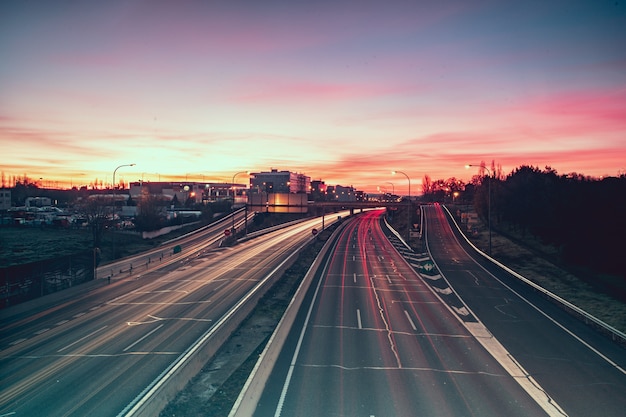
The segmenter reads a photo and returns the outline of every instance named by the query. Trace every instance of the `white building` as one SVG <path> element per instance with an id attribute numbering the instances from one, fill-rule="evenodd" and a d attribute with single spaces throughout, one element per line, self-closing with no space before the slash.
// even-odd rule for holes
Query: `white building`
<path id="1" fill-rule="evenodd" d="M 305 175 L 288 171 L 279 171 L 273 168 L 270 172 L 250 173 L 250 188 L 251 192 L 281 193 L 305 194 L 309 194 L 311 189 L 311 178 Z"/>

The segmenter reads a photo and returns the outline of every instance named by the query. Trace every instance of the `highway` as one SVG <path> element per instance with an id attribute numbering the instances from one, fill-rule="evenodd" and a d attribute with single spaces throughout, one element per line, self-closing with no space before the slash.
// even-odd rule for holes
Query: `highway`
<path id="1" fill-rule="evenodd" d="M 29 309 L 6 309 L 0 313 L 0 416 L 105 416 L 126 415 L 144 391 L 205 335 L 214 330 L 217 323 L 265 280 L 292 252 L 312 238 L 311 228 L 321 228 L 321 218 L 316 218 L 225 248 L 216 247 L 224 228 L 206 231 L 182 243 L 184 254 L 167 261 L 146 263 L 143 268 L 136 267 L 125 277 L 118 274 L 111 283 L 57 303 L 35 300 Z M 326 217 L 327 226 L 336 219 Z"/>
<path id="2" fill-rule="evenodd" d="M 495 337 L 536 382 L 556 401 L 568 416 L 623 416 L 626 409 L 626 349 L 594 331 L 516 278 L 478 256 L 450 223 L 441 205 L 425 206 L 427 240 L 430 251 L 444 277 L 465 303 L 469 310 L 474 313 Z"/>
<path id="3" fill-rule="evenodd" d="M 526 387 L 519 380 L 529 381 L 516 370 L 511 371 L 512 362 L 508 358 L 496 360 L 475 335 L 490 339 L 495 351 L 503 352 L 474 318 L 462 317 L 441 298 L 413 269 L 390 242 L 392 234 L 381 227 L 382 210 L 363 214 L 350 222 L 339 234 L 333 250 L 317 279 L 313 281 L 256 408 L 255 416 L 505 416 L 561 415 L 560 410 L 538 386 Z"/>

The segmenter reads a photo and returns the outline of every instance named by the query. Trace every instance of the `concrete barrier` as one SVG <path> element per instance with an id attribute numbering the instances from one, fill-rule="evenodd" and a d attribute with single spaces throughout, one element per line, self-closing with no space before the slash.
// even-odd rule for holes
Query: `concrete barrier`
<path id="1" fill-rule="evenodd" d="M 251 312 L 266 292 L 296 260 L 299 253 L 311 240 L 307 240 L 288 257 L 275 268 L 206 332 L 199 338 L 184 352 L 129 404 L 118 416 L 148 417 L 157 416 L 165 407 L 185 386 L 217 351 Z"/>
<path id="2" fill-rule="evenodd" d="M 338 233 L 347 223 L 347 221 L 338 227 L 327 241 L 309 269 L 289 304 L 284 314 L 264 349 L 233 407 L 228 417 L 247 417 L 253 415 L 263 391 L 297 315 L 306 294 L 314 277 L 319 269 L 325 262 L 327 255 L 336 243 Z"/>

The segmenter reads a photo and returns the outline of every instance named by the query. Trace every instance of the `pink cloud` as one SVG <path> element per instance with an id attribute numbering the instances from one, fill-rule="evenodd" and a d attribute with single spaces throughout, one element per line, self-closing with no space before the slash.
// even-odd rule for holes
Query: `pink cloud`
<path id="1" fill-rule="evenodd" d="M 599 119 L 610 121 L 619 121 L 622 126 L 626 126 L 626 88 L 620 90 L 602 91 L 593 91 L 571 92 L 553 96 L 533 103 L 528 103 L 529 110 L 548 115 L 581 117 Z"/>
<path id="2" fill-rule="evenodd" d="M 313 100 L 315 101 L 332 100 L 347 100 L 374 97 L 397 93 L 402 90 L 396 87 L 393 87 L 359 84 L 320 83 L 299 81 L 293 82 L 289 82 L 270 80 L 252 80 L 247 82 L 243 82 L 244 85 L 264 86 L 256 91 L 235 93 L 234 101 L 242 103 L 259 102 L 297 102 Z"/>
<path id="3" fill-rule="evenodd" d="M 530 115 L 530 124 L 534 121 L 556 125 L 562 134 L 588 133 L 592 134 L 605 131 L 626 131 L 626 87 L 618 90 L 575 91 L 559 93 L 543 98 L 530 99 L 508 109 L 503 109 L 504 112 L 512 110 Z"/>

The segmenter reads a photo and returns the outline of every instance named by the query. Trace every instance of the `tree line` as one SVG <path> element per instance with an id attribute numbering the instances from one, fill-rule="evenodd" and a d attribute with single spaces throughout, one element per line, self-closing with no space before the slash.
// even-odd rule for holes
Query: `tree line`
<path id="1" fill-rule="evenodd" d="M 489 188 L 491 192 L 491 227 L 514 230 L 522 234 L 530 233 L 545 243 L 557 247 L 562 261 L 572 265 L 578 265 L 598 272 L 616 275 L 626 278 L 626 257 L 624 253 L 626 234 L 626 174 L 618 177 L 592 178 L 577 174 L 560 175 L 553 169 L 547 166 L 544 170 L 524 164 L 505 177 L 492 169 L 487 175 L 476 176 L 471 183 L 466 185 L 463 198 L 471 199 L 479 216 L 486 221 L 489 214 Z"/>

